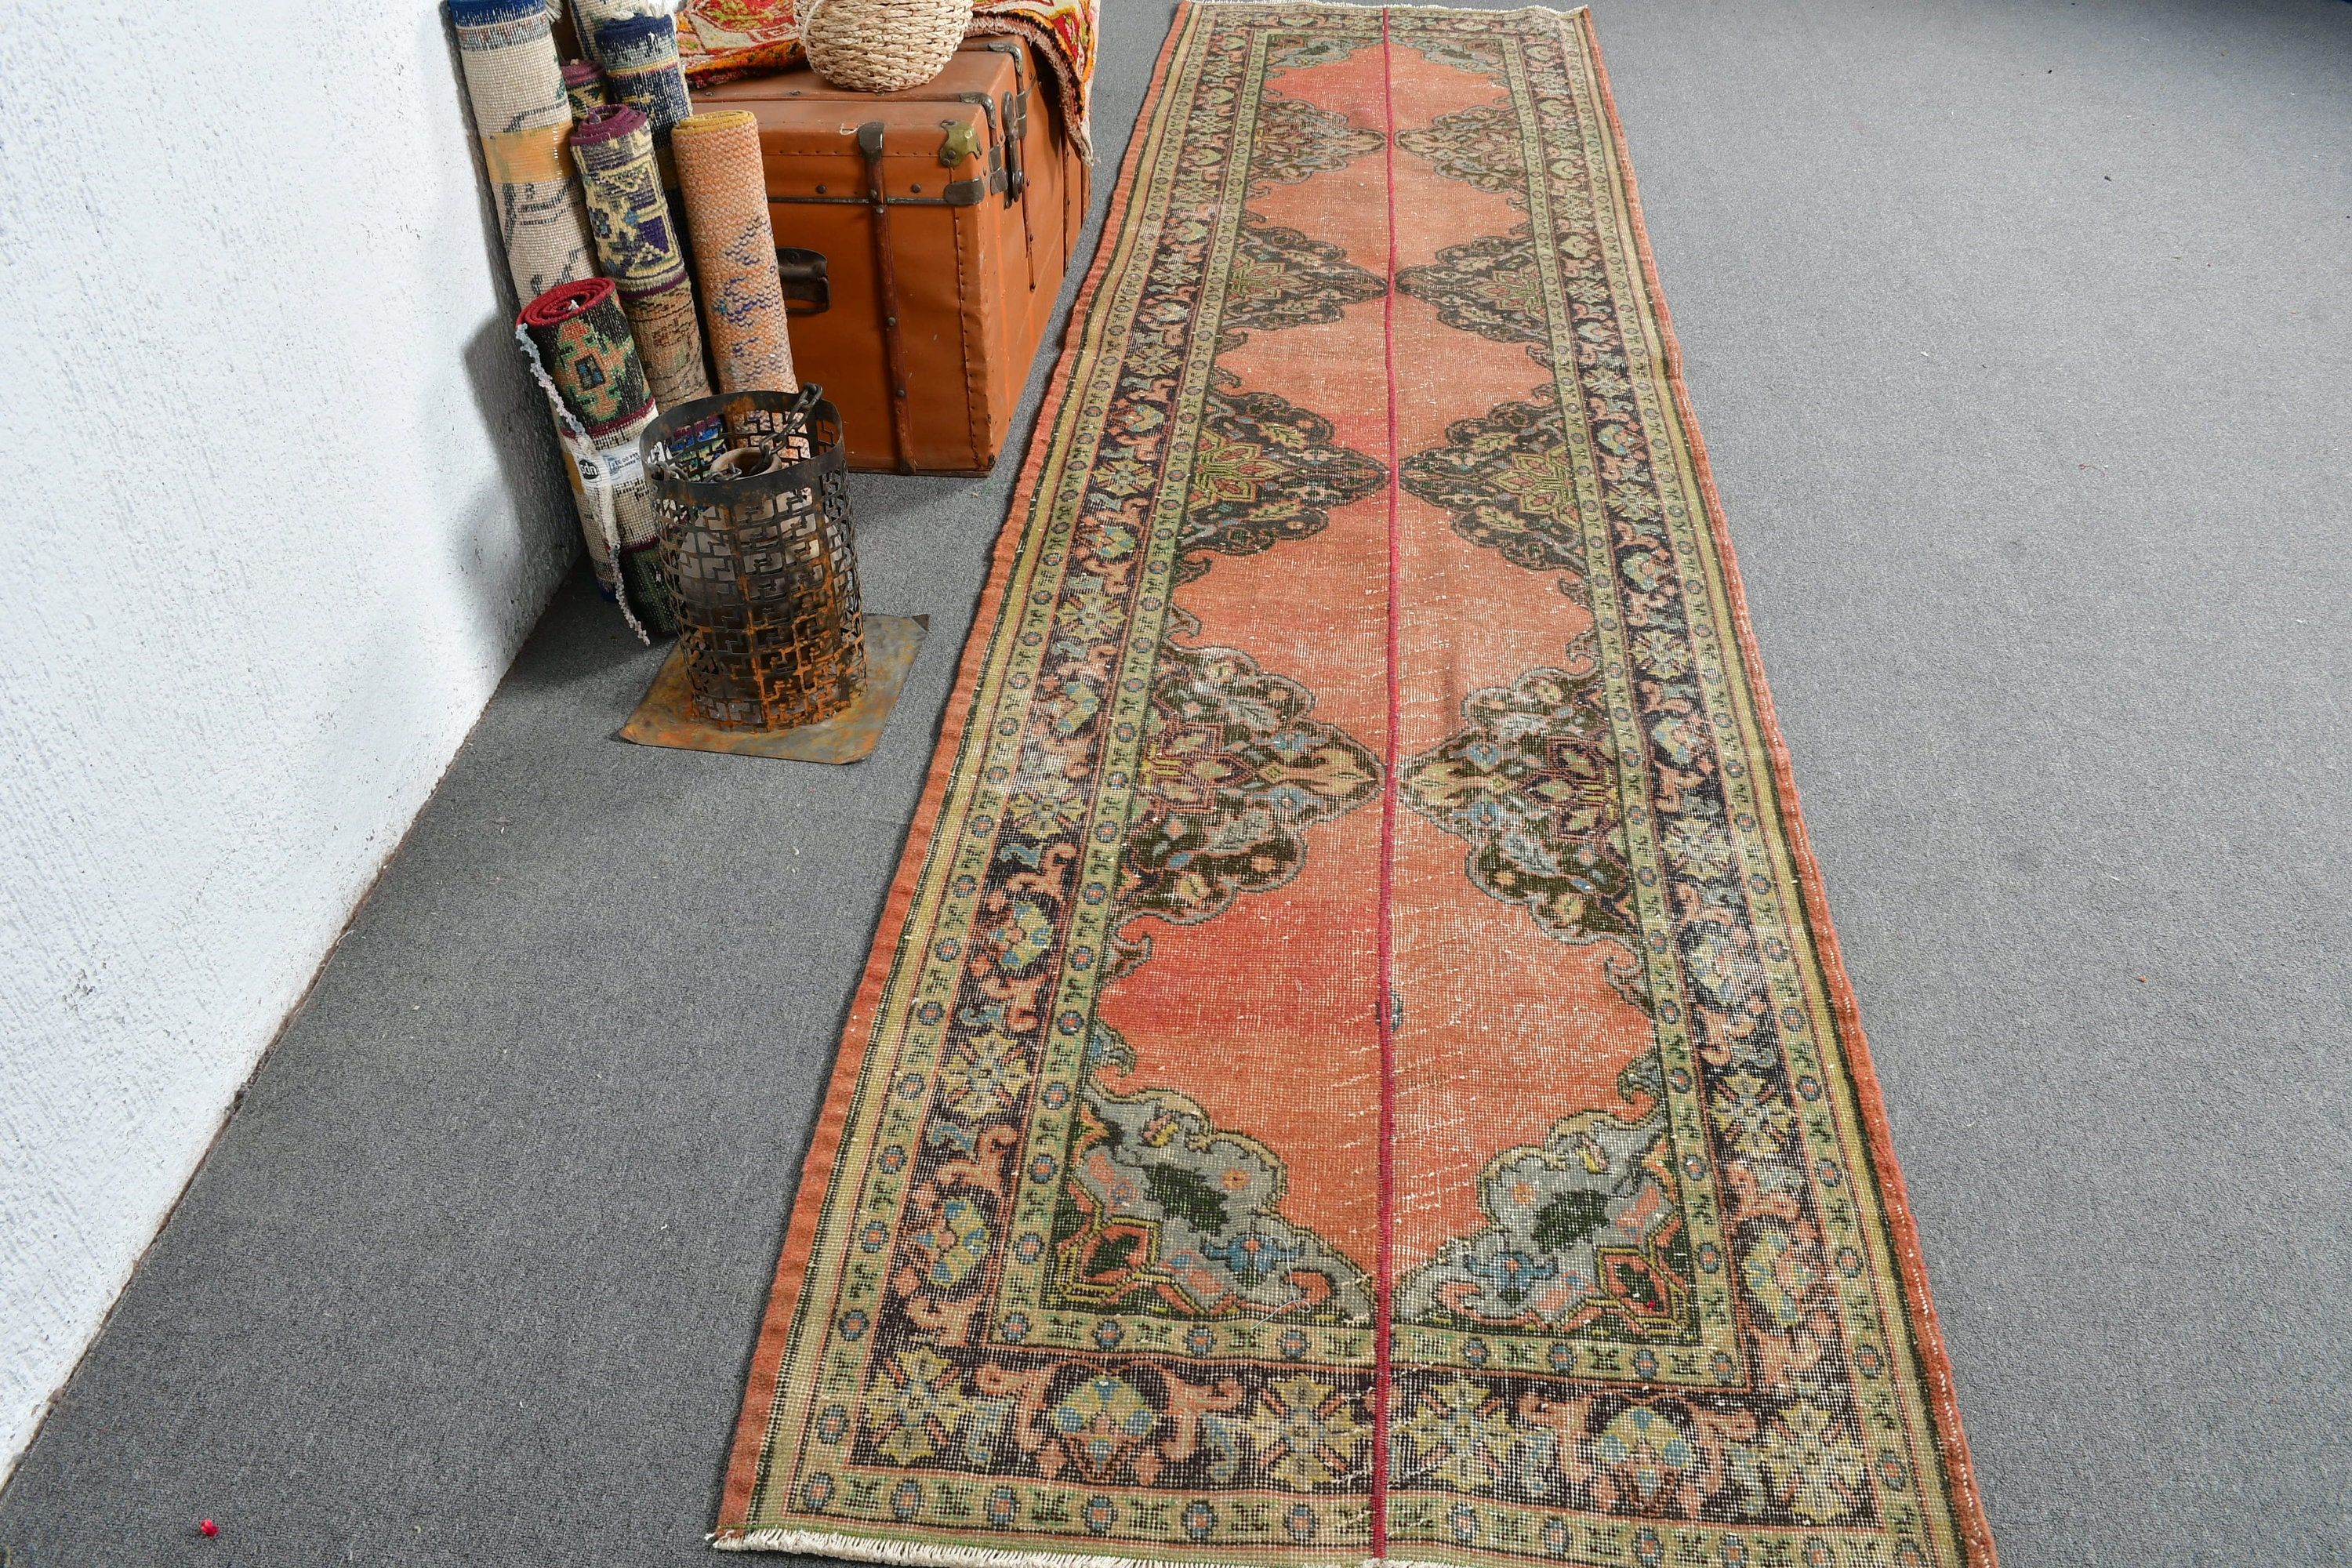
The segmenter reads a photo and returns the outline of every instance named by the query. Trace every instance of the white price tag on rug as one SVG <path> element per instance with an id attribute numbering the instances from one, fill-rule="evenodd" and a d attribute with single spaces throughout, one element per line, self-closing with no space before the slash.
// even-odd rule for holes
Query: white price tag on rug
<path id="1" fill-rule="evenodd" d="M 632 446 L 597 450 L 588 462 L 582 464 L 583 479 L 589 483 L 606 482 L 617 488 L 634 484 L 639 479 L 642 470 L 641 452 Z"/>

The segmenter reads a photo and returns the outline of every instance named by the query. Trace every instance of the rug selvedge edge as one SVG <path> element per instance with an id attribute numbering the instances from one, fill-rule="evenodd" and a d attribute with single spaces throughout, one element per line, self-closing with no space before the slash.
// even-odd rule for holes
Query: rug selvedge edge
<path id="1" fill-rule="evenodd" d="M 1807 937 L 1835 1023 L 1834 1036 L 1857 1128 L 1867 1144 L 1878 1212 L 1895 1258 L 1907 1327 L 1929 1395 L 1931 1429 L 1944 1469 L 1953 1524 L 1972 1568 L 1997 1568 L 1997 1557 L 1960 1420 L 1952 1371 L 1927 1279 L 1925 1258 L 1887 1121 L 1884 1098 L 1860 1016 L 1858 1002 L 1828 908 L 1824 879 L 1800 807 L 1791 759 L 1773 706 L 1726 515 L 1684 376 L 1683 359 L 1644 221 L 1636 176 L 1594 20 L 1588 6 L 1559 14 L 1563 30 L 1572 22 L 1583 34 L 1615 154 L 1613 161 L 1661 346 L 1679 436 L 1698 486 L 1715 548 L 1712 561 L 1732 623 L 1742 668 L 1742 691 L 1753 711 L 1756 731 L 1771 763 L 1767 781 L 1788 858 L 1793 864 Z"/>
<path id="2" fill-rule="evenodd" d="M 1069 396 L 1084 361 L 1100 349 L 1090 310 L 1119 252 L 1133 174 L 1146 154 L 1151 127 L 1139 121 L 1125 153 L 1097 235 L 1096 251 L 1065 321 L 1079 326 L 1079 337 L 1066 342 L 1034 423 L 1023 468 L 992 551 L 989 575 L 972 616 L 917 813 L 908 831 L 837 1053 L 794 1194 L 778 1264 L 765 1301 L 723 1488 L 718 1527 L 720 1534 L 740 1533 L 755 1495 L 785 1354 L 799 1318 L 801 1289 L 818 1240 L 823 1212 L 883 995 L 898 959 L 908 921 L 955 773 L 937 764 L 960 753 L 1023 546 L 1026 521 L 1049 463 L 1062 449 L 1055 433 L 1077 413 Z M 1181 0 L 1144 94 L 1146 107 L 1153 102 L 1188 31 L 1197 0 Z"/>

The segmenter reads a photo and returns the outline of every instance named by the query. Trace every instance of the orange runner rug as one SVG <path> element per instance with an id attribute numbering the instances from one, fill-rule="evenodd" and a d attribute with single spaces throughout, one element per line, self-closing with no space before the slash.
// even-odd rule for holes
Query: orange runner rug
<path id="1" fill-rule="evenodd" d="M 1444 1563 L 1898 1568 L 1992 1563 L 1885 1120 L 1800 820 L 1586 15 L 1210 3 L 1179 13 L 992 574 L 801 1184 L 723 1501 L 718 1544 L 934 1564 Z"/>

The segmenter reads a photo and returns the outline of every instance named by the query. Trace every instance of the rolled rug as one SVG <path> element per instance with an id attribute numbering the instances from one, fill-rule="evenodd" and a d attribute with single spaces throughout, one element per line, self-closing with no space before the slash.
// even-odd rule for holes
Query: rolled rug
<path id="1" fill-rule="evenodd" d="M 518 330 L 551 405 L 569 466 L 588 550 L 601 583 L 619 592 L 625 611 L 660 633 L 676 629 L 671 596 L 658 563 L 656 515 L 639 465 L 638 437 L 657 413 L 616 289 L 608 279 L 593 279 L 559 285 L 532 300 L 519 315 Z"/>
<path id="2" fill-rule="evenodd" d="M 670 15 L 670 6 L 663 0 L 573 0 L 574 17 L 584 52 L 601 66 L 603 62 L 601 47 L 594 36 L 598 28 L 605 23 L 627 18 Z"/>
<path id="3" fill-rule="evenodd" d="M 594 64 L 585 61 L 570 61 L 562 66 L 562 79 L 574 124 L 584 121 L 592 110 L 610 105 L 611 100 L 601 72 Z"/>
<path id="4" fill-rule="evenodd" d="M 661 184 L 675 207 L 680 188 L 672 153 L 672 128 L 692 112 L 688 86 L 679 65 L 676 23 L 666 8 L 648 13 L 646 0 L 609 0 L 612 5 L 635 5 L 632 13 L 597 20 L 598 49 L 612 100 L 635 108 L 647 116 Z M 691 237 L 681 228 L 677 238 L 691 269 Z"/>
<path id="5" fill-rule="evenodd" d="M 559 395 L 563 408 L 597 447 L 608 446 L 611 434 L 648 416 L 656 406 L 613 281 L 600 278 L 565 283 L 544 292 L 525 306 L 518 318 Z"/>
<path id="6" fill-rule="evenodd" d="M 597 51 L 614 100 L 640 110 L 648 118 L 656 147 L 667 151 L 672 128 L 693 112 L 688 87 L 679 65 L 675 21 L 669 15 L 625 16 L 595 23 Z"/>
<path id="7" fill-rule="evenodd" d="M 635 340 L 645 374 L 656 403 L 668 408 L 709 394 L 693 297 L 673 217 L 659 182 L 646 116 L 633 107 L 618 106 L 593 111 L 572 134 L 572 150 L 582 173 L 595 247 L 605 275 L 614 282 Z"/>
<path id="8" fill-rule="evenodd" d="M 762 171 L 756 116 L 746 110 L 694 114 L 675 126 L 673 144 L 715 370 L 722 395 L 746 390 L 797 390 Z"/>
<path id="9" fill-rule="evenodd" d="M 511 278 L 520 299 L 531 300 L 557 283 L 593 276 L 595 268 L 581 198 L 563 160 L 563 142 L 572 119 L 542 0 L 450 0 L 450 9 L 488 176 L 491 182 Z"/>

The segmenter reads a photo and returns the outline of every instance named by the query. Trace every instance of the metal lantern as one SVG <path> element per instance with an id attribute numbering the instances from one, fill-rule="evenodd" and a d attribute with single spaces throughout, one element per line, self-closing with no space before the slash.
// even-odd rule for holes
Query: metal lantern
<path id="1" fill-rule="evenodd" d="M 850 709 L 866 682 L 867 666 L 838 413 L 811 385 L 796 395 L 757 390 L 695 400 L 658 416 L 640 437 L 644 472 L 658 510 L 661 558 L 674 593 L 684 662 L 694 709 L 704 721 L 725 728 L 785 730 L 832 718 Z"/>

